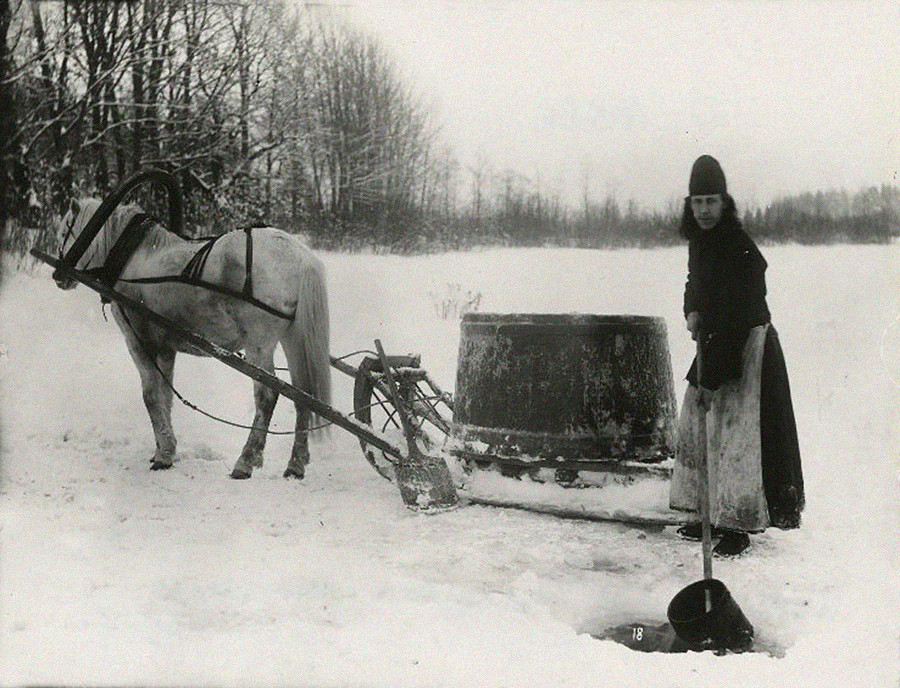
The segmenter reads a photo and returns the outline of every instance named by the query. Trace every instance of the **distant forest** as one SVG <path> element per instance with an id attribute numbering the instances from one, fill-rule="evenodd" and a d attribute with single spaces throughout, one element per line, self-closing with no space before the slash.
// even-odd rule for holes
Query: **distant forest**
<path id="1" fill-rule="evenodd" d="M 439 142 L 439 124 L 404 83 L 383 48 L 365 33 L 323 21 L 304 3 L 214 0 L 102 2 L 0 0 L 0 226 L 5 250 L 22 255 L 32 246 L 52 247 L 51 226 L 71 198 L 88 195 L 103 197 L 138 170 L 155 167 L 176 175 L 185 196 L 188 230 L 197 235 L 217 234 L 237 227 L 266 223 L 302 234 L 318 248 L 415 253 L 486 246 L 654 247 L 677 244 L 681 207 L 651 212 L 630 201 L 584 198 L 577 209 L 565 205 L 513 170 L 497 172 L 486 166 L 464 168 Z M 889 242 L 900 233 L 900 188 L 885 186 L 860 190 L 818 192 L 780 199 L 763 208 L 738 207 L 748 232 L 763 242 Z M 150 188 L 135 199 L 149 210 L 165 218 L 165 197 Z"/>
<path id="2" fill-rule="evenodd" d="M 464 248 L 479 245 L 530 246 L 560 246 L 584 248 L 646 248 L 677 245 L 684 242 L 679 233 L 683 207 L 672 207 L 667 212 L 649 211 L 630 201 L 623 205 L 609 197 L 600 204 L 587 199 L 581 208 L 571 211 L 553 200 L 508 188 L 505 193 L 494 198 L 479 210 L 470 205 L 459 212 L 424 219 L 423 226 L 434 223 L 433 229 L 423 236 L 424 245 L 420 247 Z M 888 243 L 900 235 L 900 188 L 893 186 L 866 188 L 853 194 L 843 191 L 809 193 L 781 198 L 762 208 L 742 208 L 738 202 L 739 214 L 746 230 L 761 243 L 833 244 L 838 243 Z"/>

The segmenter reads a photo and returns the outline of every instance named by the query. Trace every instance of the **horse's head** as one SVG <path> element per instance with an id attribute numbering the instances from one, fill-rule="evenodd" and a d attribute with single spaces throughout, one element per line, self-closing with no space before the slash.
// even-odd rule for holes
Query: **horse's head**
<path id="1" fill-rule="evenodd" d="M 94 198 L 71 199 L 69 206 L 57 225 L 56 232 L 56 237 L 61 259 L 68 253 L 90 219 L 100 206 L 101 201 Z M 85 269 L 94 266 L 98 259 L 102 262 L 106 255 L 99 255 L 103 250 L 105 236 L 98 236 L 87 251 L 80 257 L 72 267 L 79 269 Z M 72 289 L 77 285 L 77 281 L 69 277 L 63 276 L 57 271 L 54 276 L 57 286 L 63 289 Z M 105 234 L 101 230 L 100 235 Z"/>

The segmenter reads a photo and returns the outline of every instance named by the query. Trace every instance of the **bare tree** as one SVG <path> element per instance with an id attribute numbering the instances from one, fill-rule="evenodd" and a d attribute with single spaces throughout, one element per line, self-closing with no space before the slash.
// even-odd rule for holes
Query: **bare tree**
<path id="1" fill-rule="evenodd" d="M 96 3 L 75 1 L 1 0 L 0 29 L 3 33 L 1 97 L 11 99 L 2 120 L 12 133 L 2 143 L 4 179 L 12 177 L 17 164 L 41 196 L 47 211 L 59 208 L 75 190 L 103 194 L 142 166 L 157 166 L 179 174 L 188 196 L 188 216 L 207 219 L 211 230 L 274 216 L 355 228 L 356 233 L 391 242 L 414 229 L 416 215 L 439 204 L 438 188 L 449 186 L 442 159 L 431 152 L 434 133 L 428 114 L 398 78 L 391 62 L 374 40 L 352 30 L 314 24 L 303 8 L 274 0 L 136 0 L 126 3 Z M 15 13 L 8 10 L 9 2 L 21 2 Z"/>
<path id="2" fill-rule="evenodd" d="M 12 90 L 12 79 L 13 65 L 9 41 L 9 33 L 12 17 L 12 8 L 9 0 L 0 0 L 0 142 L 0 203 L 0 234 L 4 233 L 15 202 L 15 158 L 10 147 L 13 132 L 16 127 L 16 113 Z"/>
<path id="3" fill-rule="evenodd" d="M 421 184 L 428 166 L 433 133 L 426 113 L 399 80 L 389 59 L 372 39 L 347 29 L 321 26 L 306 36 L 302 51 L 303 61 L 295 65 L 293 94 L 284 94 L 297 115 L 293 141 L 293 171 L 304 178 L 298 186 L 306 191 L 305 203 L 314 213 L 346 223 L 363 223 L 370 227 L 396 226 L 394 220 L 418 207 L 424 195 Z"/>

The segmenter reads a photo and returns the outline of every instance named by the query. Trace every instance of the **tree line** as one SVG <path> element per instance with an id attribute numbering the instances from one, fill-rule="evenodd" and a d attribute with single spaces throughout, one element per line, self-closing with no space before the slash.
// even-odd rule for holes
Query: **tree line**
<path id="1" fill-rule="evenodd" d="M 30 244 L 50 241 L 49 234 L 26 229 L 49 227 L 73 196 L 103 196 L 140 169 L 156 167 L 176 175 L 185 194 L 187 227 L 196 235 L 217 234 L 239 226 L 267 223 L 305 234 L 315 246 L 345 250 L 426 251 L 482 245 L 613 247 L 676 244 L 680 208 L 647 212 L 632 202 L 586 199 L 574 210 L 512 170 L 495 174 L 484 165 L 465 169 L 438 143 L 439 128 L 378 43 L 364 33 L 321 18 L 304 5 L 273 0 L 130 0 L 126 2 L 0 0 L 0 221 L 6 248 L 21 252 Z M 845 192 L 785 198 L 762 209 L 744 209 L 744 221 L 756 236 L 774 241 L 887 241 L 898 234 L 898 189 L 884 186 L 851 195 Z M 158 189 L 145 189 L 136 200 L 163 218 L 165 201 Z"/>
<path id="2" fill-rule="evenodd" d="M 622 203 L 609 196 L 600 202 L 585 196 L 580 207 L 571 209 L 528 188 L 527 179 L 514 186 L 508 184 L 509 175 L 504 176 L 493 196 L 483 196 L 479 206 L 473 205 L 451 218 L 454 231 L 443 236 L 457 240 L 457 247 L 490 244 L 525 246 L 564 246 L 584 248 L 646 248 L 676 245 L 684 241 L 679 232 L 683 209 L 682 204 L 672 204 L 664 211 L 643 209 L 633 199 Z M 863 188 L 856 192 L 840 191 L 806 193 L 778 198 L 763 207 L 738 205 L 738 213 L 746 230 L 756 239 L 764 243 L 794 243 L 814 245 L 841 243 L 889 243 L 900 235 L 900 188 L 890 185 Z"/>
<path id="3" fill-rule="evenodd" d="M 393 65 L 374 40 L 359 32 L 316 19 L 293 3 L 219 0 L 134 0 L 127 2 L 0 0 L 0 70 L 0 96 L 4 104 L 0 153 L 3 187 L 0 204 L 4 219 L 35 225 L 60 212 L 70 197 L 90 194 L 102 196 L 141 168 L 158 167 L 177 176 L 186 196 L 188 224 L 199 232 L 219 232 L 231 225 L 264 221 L 287 224 L 321 235 L 381 231 L 386 241 L 394 239 L 394 219 L 431 206 L 436 166 L 429 157 L 434 132 L 429 115 L 397 76 Z M 158 203 L 150 191 L 143 203 Z"/>

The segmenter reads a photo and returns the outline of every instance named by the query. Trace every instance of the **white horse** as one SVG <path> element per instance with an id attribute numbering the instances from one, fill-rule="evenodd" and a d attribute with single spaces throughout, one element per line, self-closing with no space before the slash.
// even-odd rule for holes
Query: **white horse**
<path id="1" fill-rule="evenodd" d="M 274 228 L 254 228 L 252 232 L 236 230 L 219 237 L 204 253 L 205 261 L 193 260 L 193 277 L 214 288 L 156 278 L 179 277 L 198 252 L 198 246 L 146 218 L 145 235 L 124 263 L 115 285 L 116 290 L 231 352 L 243 351 L 247 361 L 274 374 L 274 351 L 279 342 L 287 360 L 292 384 L 328 405 L 331 397 L 328 302 L 323 264 L 298 237 Z M 147 321 L 131 310 L 113 303 L 112 311 L 140 375 L 144 400 L 157 442 L 151 470 L 171 468 L 177 443 L 171 426 L 172 380 L 176 352 L 203 355 L 171 333 Z M 248 438 L 230 476 L 234 478 L 250 478 L 253 468 L 261 465 L 268 429 L 278 396 L 274 390 L 254 381 L 255 417 Z M 141 209 L 133 204 L 117 208 L 73 267 L 83 271 L 102 267 L 120 235 L 134 230 Z M 314 414 L 297 403 L 293 448 L 284 476 L 302 478 L 309 460 L 308 431 Z M 66 253 L 100 204 L 97 199 L 76 200 L 60 222 L 58 237 L 62 251 Z M 57 278 L 60 288 L 71 289 L 78 283 L 69 279 Z M 239 297 L 250 293 L 250 300 Z"/>

